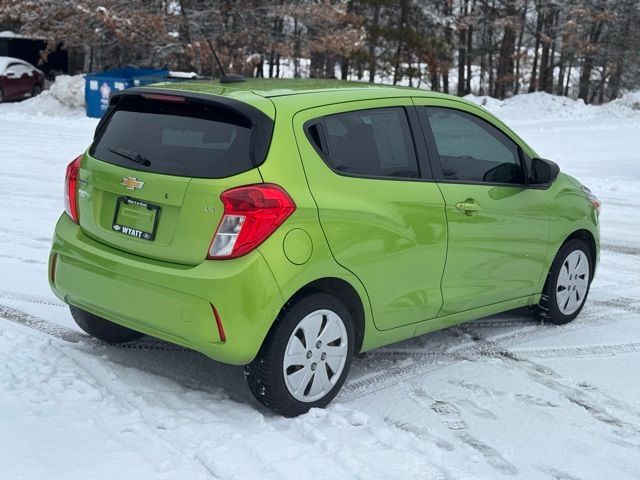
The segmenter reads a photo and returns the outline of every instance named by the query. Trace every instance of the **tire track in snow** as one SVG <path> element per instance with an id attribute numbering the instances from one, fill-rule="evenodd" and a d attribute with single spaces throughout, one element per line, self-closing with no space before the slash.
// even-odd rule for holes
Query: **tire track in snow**
<path id="1" fill-rule="evenodd" d="M 39 260 L 31 258 L 20 257 L 12 255 L 0 254 L 0 258 L 19 262 L 28 264 L 45 265 L 46 265 L 46 262 Z"/>
<path id="2" fill-rule="evenodd" d="M 111 347 L 128 349 L 147 350 L 161 350 L 174 352 L 178 351 L 193 352 L 192 350 L 149 337 L 139 341 L 122 344 L 108 344 L 92 337 L 63 326 L 56 325 L 46 320 L 37 317 L 17 309 L 0 304 L 0 318 L 11 321 L 15 323 L 70 343 L 81 343 L 89 345 L 93 347 Z"/>
<path id="3" fill-rule="evenodd" d="M 409 392 L 410 397 L 417 403 L 430 409 L 438 415 L 443 423 L 448 429 L 452 430 L 454 434 L 462 443 L 475 450 L 482 455 L 490 466 L 500 473 L 512 476 L 516 475 L 520 472 L 517 467 L 508 461 L 495 449 L 470 433 L 467 424 L 463 419 L 457 407 L 449 402 L 435 398 L 429 394 L 422 388 L 412 388 Z"/>
<path id="4" fill-rule="evenodd" d="M 635 313 L 640 315 L 640 303 L 637 299 L 633 299 L 625 297 L 617 297 L 608 300 L 600 301 L 596 301 L 597 304 L 613 308 Z"/>
<path id="5" fill-rule="evenodd" d="M 14 229 L 3 226 L 0 229 L 0 233 L 12 236 L 18 238 L 25 238 L 25 236 L 30 240 L 40 243 L 44 246 L 49 246 L 53 238 L 40 235 L 33 236 L 29 236 L 29 232 L 22 230 Z"/>
<path id="6" fill-rule="evenodd" d="M 621 245 L 607 244 L 602 244 L 601 249 L 609 252 L 626 255 L 636 256 L 640 256 L 640 248 Z"/>
<path id="7" fill-rule="evenodd" d="M 449 352 L 439 353 L 410 351 L 381 349 L 370 354 L 369 358 L 385 360 L 396 360 L 396 364 L 383 370 L 364 375 L 360 378 L 348 379 L 337 398 L 343 402 L 347 402 L 375 392 L 397 383 L 461 361 L 470 360 L 485 357 L 511 357 L 508 347 L 525 341 L 553 336 L 559 333 L 635 318 L 636 314 L 630 312 L 618 313 L 611 312 L 611 308 L 596 305 L 575 321 L 563 326 L 542 325 L 521 329 L 500 336 L 494 339 L 482 339 L 456 347 Z M 473 334 L 473 323 L 453 327 Z"/>
<path id="8" fill-rule="evenodd" d="M 17 309 L 4 305 L 0 304 L 0 318 L 11 321 L 15 323 L 29 328 L 52 337 L 58 338 L 67 342 L 78 343 L 84 339 L 80 333 L 68 328 L 54 324 Z"/>
<path id="9" fill-rule="evenodd" d="M 640 353 L 640 342 L 626 344 L 609 344 L 578 346 L 556 347 L 554 348 L 510 349 L 509 352 L 519 357 L 530 358 L 558 358 L 588 356 L 594 356 L 613 355 L 631 353 Z"/>
<path id="10" fill-rule="evenodd" d="M 435 436 L 428 428 L 415 425 L 409 423 L 392 417 L 386 414 L 383 418 L 384 422 L 393 427 L 406 432 L 411 433 L 420 439 L 425 439 L 434 443 L 439 448 L 445 451 L 453 451 L 455 447 L 449 442 L 441 438 Z"/>
<path id="11" fill-rule="evenodd" d="M 205 356 L 198 352 L 151 337 L 145 337 L 139 341 L 122 344 L 109 344 L 78 331 L 62 326 L 57 325 L 22 311 L 0 304 L 0 320 L 10 321 L 22 327 L 29 328 L 51 337 L 61 340 L 86 353 L 96 355 L 103 355 L 108 352 L 133 350 L 146 351 L 161 351 L 183 355 L 186 362 L 193 362 L 197 358 L 206 360 Z M 211 394 L 215 392 L 199 379 L 187 378 L 173 374 L 171 370 L 146 368 L 124 363 L 128 367 L 134 368 L 170 379 L 187 389 Z M 232 395 L 229 391 L 225 393 Z"/>
<path id="12" fill-rule="evenodd" d="M 549 466 L 541 466 L 541 471 L 549 476 L 554 480 L 582 480 L 581 478 L 570 474 Z"/>
<path id="13" fill-rule="evenodd" d="M 25 294 L 20 293 L 6 290 L 0 290 L 0 298 L 22 302 L 36 304 L 53 306 L 60 307 L 66 307 L 66 304 L 54 298 Z"/>
<path id="14" fill-rule="evenodd" d="M 502 358 L 510 364 L 516 363 L 529 379 L 551 390 L 572 404 L 582 408 L 596 420 L 610 427 L 613 433 L 623 439 L 631 437 L 640 438 L 640 427 L 621 418 L 620 413 L 635 417 L 636 422 L 640 421 L 640 410 L 636 407 L 603 392 L 591 385 L 568 385 L 563 382 L 564 378 L 547 366 L 541 365 L 527 359 L 514 355 Z M 636 449 L 640 449 L 640 444 L 630 444 Z M 610 411 L 615 410 L 615 414 Z"/>
<path id="15" fill-rule="evenodd" d="M 123 441 L 121 433 L 133 432 L 147 442 L 155 445 L 165 450 L 170 458 L 178 459 L 176 465 L 180 461 L 188 461 L 196 465 L 209 477 L 214 479 L 218 478 L 205 462 L 196 454 L 195 456 L 187 455 L 162 434 L 157 432 L 163 430 L 156 427 L 145 415 L 145 400 L 140 396 L 141 405 L 137 405 L 122 385 L 116 381 L 110 381 L 112 372 L 108 370 L 104 362 L 91 357 L 79 359 L 77 354 L 81 351 L 67 348 L 63 350 L 52 342 L 51 346 L 70 359 L 77 368 L 95 381 L 96 386 L 103 390 L 121 405 L 124 414 L 131 413 L 137 413 L 142 423 L 128 427 L 124 430 L 116 430 L 110 425 L 106 425 L 98 419 L 97 423 L 102 424 L 103 431 L 107 431 L 119 442 Z M 18 311 L 7 311 L 7 307 L 0 306 L 0 318 L 8 314 L 24 321 L 26 317 L 30 323 L 37 322 L 39 319 Z M 60 326 L 60 330 L 66 330 L 63 335 L 67 336 L 68 332 L 78 333 Z M 62 336 L 61 340 L 70 341 Z M 40 322 L 49 323 L 41 319 Z M 22 324 L 28 326 L 27 322 Z M 98 341 L 96 343 L 105 345 Z"/>
<path id="16" fill-rule="evenodd" d="M 220 478 L 210 462 L 212 455 L 202 451 L 193 451 L 187 444 L 185 450 L 181 438 L 174 438 L 170 427 L 165 434 L 162 423 L 166 415 L 159 417 L 152 412 L 158 405 L 147 401 L 147 397 L 156 397 L 145 391 L 130 390 L 129 386 L 111 375 L 113 371 L 109 364 L 115 362 L 105 354 L 111 346 L 118 347 L 118 345 L 108 345 L 67 328 L 53 325 L 54 329 L 44 329 L 40 327 L 49 322 L 24 312 L 0 304 L 0 320 L 4 319 L 49 335 L 53 334 L 59 341 L 66 334 L 77 334 L 83 340 L 74 345 L 65 345 L 65 342 L 48 343 L 69 358 L 81 370 L 93 379 L 96 385 L 116 401 L 125 414 L 134 414 L 141 420 L 125 430 L 114 430 L 107 424 L 101 424 L 103 429 L 115 434 L 131 432 L 151 444 L 165 448 L 168 457 L 178 458 L 181 462 L 187 462 L 202 468 L 207 477 L 213 479 Z M 208 395 L 214 400 L 227 398 L 237 402 L 226 390 L 200 384 L 173 374 L 168 375 L 127 363 L 122 364 L 127 368 L 133 368 L 145 373 L 168 379 L 186 390 Z M 437 470 L 433 478 L 430 471 L 425 478 L 437 480 L 446 480 L 450 478 L 444 470 Z M 425 468 L 438 469 L 439 467 L 425 463 Z M 257 408 L 256 416 L 260 416 L 260 406 L 250 403 Z M 202 408 L 203 414 L 211 414 L 209 408 Z M 184 356 L 185 361 L 190 362 L 189 357 Z M 194 354 L 200 356 L 197 352 L 189 351 Z M 187 419 L 195 421 L 188 415 Z M 105 363 L 104 358 L 111 361 Z M 345 461 L 345 466 L 351 465 Z"/>
<path id="17" fill-rule="evenodd" d="M 373 360 L 394 361 L 396 365 L 356 378 L 348 379 L 338 396 L 339 400 L 345 402 L 350 401 L 408 379 L 461 361 L 492 357 L 511 357 L 514 352 L 532 357 L 572 356 L 633 353 L 640 350 L 640 344 L 595 345 L 589 346 L 540 348 L 520 351 L 510 350 L 508 346 L 535 339 L 556 335 L 559 329 L 564 332 L 613 322 L 635 317 L 634 312 L 613 314 L 601 304 L 570 324 L 559 326 L 543 325 L 539 323 L 504 334 L 494 339 L 482 339 L 473 332 L 474 327 L 473 323 L 451 327 L 462 331 L 473 339 L 446 352 L 430 352 L 423 349 L 382 349 L 368 353 L 367 358 Z M 57 325 L 14 308 L 0 304 L 0 317 L 56 338 L 73 343 L 81 343 L 96 347 L 113 347 L 127 349 L 193 352 L 186 348 L 151 338 L 123 344 L 110 345 L 71 329 Z M 625 302 L 618 299 L 613 299 L 607 302 L 617 305 Z M 610 313 L 602 316 L 603 309 Z M 40 296 L 31 300 L 43 300 Z"/>
<path id="18" fill-rule="evenodd" d="M 157 443 L 162 443 L 165 448 L 175 454 L 179 452 L 174 447 L 166 442 L 157 442 L 162 439 L 156 434 L 145 419 L 143 413 L 139 407 L 135 405 L 127 398 L 127 394 L 114 382 L 108 380 L 110 372 L 104 371 L 105 369 L 100 362 L 81 360 L 77 358 L 77 353 L 72 349 L 66 349 L 63 351 L 53 346 L 59 351 L 72 361 L 77 368 L 95 381 L 97 386 L 106 392 L 122 406 L 125 413 L 139 412 L 139 416 L 142 420 L 144 429 L 148 432 L 142 432 L 140 428 L 136 428 L 136 425 L 127 428 L 127 430 L 136 433 L 141 436 L 147 441 Z M 92 369 L 88 364 L 94 364 Z"/>
<path id="19" fill-rule="evenodd" d="M 447 359 L 452 361 L 459 360 L 468 360 L 472 358 L 493 357 L 501 357 L 516 354 L 521 357 L 530 358 L 556 358 L 613 355 L 640 352 L 640 341 L 627 344 L 603 344 L 568 346 L 556 347 L 524 348 L 507 348 L 495 351 L 491 350 L 481 351 L 475 352 L 471 355 L 464 355 L 454 352 L 427 352 L 416 349 L 391 351 L 380 354 L 376 358 L 382 357 L 400 360 L 404 357 L 417 358 Z"/>

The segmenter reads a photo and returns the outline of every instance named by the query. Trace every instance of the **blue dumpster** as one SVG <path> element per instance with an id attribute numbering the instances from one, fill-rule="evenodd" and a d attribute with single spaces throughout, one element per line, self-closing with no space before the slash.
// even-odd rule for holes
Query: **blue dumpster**
<path id="1" fill-rule="evenodd" d="M 86 75 L 85 86 L 86 112 L 88 117 L 101 118 L 107 108 L 111 92 L 137 86 L 141 86 L 162 81 L 167 78 L 169 71 L 165 69 L 145 69 L 130 67 L 125 67 Z"/>

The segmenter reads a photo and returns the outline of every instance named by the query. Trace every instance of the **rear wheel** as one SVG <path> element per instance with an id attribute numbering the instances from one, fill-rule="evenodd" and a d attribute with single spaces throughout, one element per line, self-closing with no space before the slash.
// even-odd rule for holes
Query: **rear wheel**
<path id="1" fill-rule="evenodd" d="M 4 93 L 2 89 L 0 87 L 0 104 L 4 102 Z"/>
<path id="2" fill-rule="evenodd" d="M 354 332 L 351 317 L 345 306 L 333 296 L 323 293 L 315 293 L 304 297 L 285 308 L 267 337 L 256 359 L 245 367 L 245 377 L 252 393 L 259 402 L 278 413 L 290 417 L 299 415 L 314 407 L 324 407 L 335 397 L 345 380 L 350 367 L 354 349 Z"/>
<path id="3" fill-rule="evenodd" d="M 39 84 L 35 84 L 32 91 L 32 97 L 34 97 L 38 95 L 42 92 L 42 88 Z"/>
<path id="4" fill-rule="evenodd" d="M 70 306 L 70 311 L 75 321 L 82 330 L 94 337 L 107 343 L 114 344 L 127 342 L 141 338 L 144 334 L 117 324 L 74 306 Z"/>
<path id="5" fill-rule="evenodd" d="M 540 302 L 532 308 L 535 315 L 542 320 L 555 324 L 565 324 L 575 319 L 582 309 L 588 295 L 593 269 L 589 247 L 586 243 L 578 239 L 572 239 L 564 244 L 557 253 L 547 278 Z"/>

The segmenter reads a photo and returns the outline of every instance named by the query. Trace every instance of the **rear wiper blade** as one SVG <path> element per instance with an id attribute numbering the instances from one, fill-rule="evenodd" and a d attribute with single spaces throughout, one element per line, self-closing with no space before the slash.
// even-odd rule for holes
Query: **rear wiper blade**
<path id="1" fill-rule="evenodd" d="M 150 166 L 151 162 L 148 158 L 136 152 L 124 149 L 107 149 L 111 152 L 122 157 L 139 164 L 146 166 Z"/>

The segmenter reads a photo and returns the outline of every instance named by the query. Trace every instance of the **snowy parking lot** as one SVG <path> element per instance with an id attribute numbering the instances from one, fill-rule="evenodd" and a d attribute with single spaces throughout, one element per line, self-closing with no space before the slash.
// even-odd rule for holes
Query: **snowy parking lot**
<path id="1" fill-rule="evenodd" d="M 640 109 L 633 109 L 633 95 L 598 108 L 541 93 L 522 95 L 504 102 L 489 99 L 486 106 L 513 127 L 533 148 L 587 185 L 603 201 L 601 261 L 586 307 L 576 321 L 560 328 L 539 324 L 523 310 L 491 317 L 386 347 L 355 360 L 345 388 L 331 406 L 294 419 L 279 418 L 254 402 L 244 383 L 241 368 L 220 365 L 200 355 L 150 338 L 128 347 L 109 347 L 91 339 L 77 329 L 66 307 L 51 294 L 47 281 L 47 260 L 53 227 L 63 208 L 62 192 L 65 166 L 89 145 L 97 120 L 85 118 L 82 110 L 65 107 L 47 93 L 33 100 L 0 105 L 0 422 L 0 480 L 50 479 L 345 479 L 640 479 L 640 142 Z"/>

